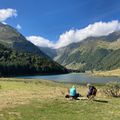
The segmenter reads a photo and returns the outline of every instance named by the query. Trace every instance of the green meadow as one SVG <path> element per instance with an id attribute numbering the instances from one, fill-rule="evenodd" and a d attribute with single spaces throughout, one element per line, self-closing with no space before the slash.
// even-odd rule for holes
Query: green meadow
<path id="1" fill-rule="evenodd" d="M 68 88 L 73 84 L 58 83 L 44 80 L 26 79 L 1 78 L 0 79 L 0 120 L 120 120 L 120 99 L 118 98 L 113 98 L 105 96 L 103 92 L 102 91 L 104 87 L 105 86 L 96 86 L 98 90 L 97 96 L 96 97 L 94 101 L 84 100 L 69 100 L 64 97 L 67 92 Z M 86 86 L 82 85 L 76 85 L 77 91 L 85 97 L 88 90 Z"/>

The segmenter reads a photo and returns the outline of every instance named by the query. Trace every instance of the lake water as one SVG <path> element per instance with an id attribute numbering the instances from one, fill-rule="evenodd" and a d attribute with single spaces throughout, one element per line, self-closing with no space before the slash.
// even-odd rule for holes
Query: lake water
<path id="1" fill-rule="evenodd" d="M 91 83 L 102 84 L 112 81 L 116 81 L 120 82 L 120 77 L 98 77 L 92 76 L 88 74 L 82 73 L 72 73 L 68 74 L 56 75 L 47 75 L 43 76 L 39 75 L 33 76 L 21 76 L 16 78 L 24 78 L 39 79 L 43 79 L 55 81 L 59 82 L 63 82 L 76 83 L 83 83 L 81 84 L 87 83 Z"/>

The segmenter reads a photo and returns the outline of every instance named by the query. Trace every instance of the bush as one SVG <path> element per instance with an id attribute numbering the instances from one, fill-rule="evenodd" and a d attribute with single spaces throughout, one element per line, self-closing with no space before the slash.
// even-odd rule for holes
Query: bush
<path id="1" fill-rule="evenodd" d="M 116 82 L 110 82 L 108 83 L 107 83 L 105 87 L 104 92 L 107 96 L 114 97 L 120 97 L 120 83 Z"/>

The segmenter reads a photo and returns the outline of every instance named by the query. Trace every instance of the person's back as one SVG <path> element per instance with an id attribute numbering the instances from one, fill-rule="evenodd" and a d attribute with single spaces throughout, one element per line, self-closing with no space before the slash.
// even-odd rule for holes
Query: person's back
<path id="1" fill-rule="evenodd" d="M 91 95 L 96 95 L 97 90 L 94 86 L 90 86 L 89 91 Z"/>
<path id="2" fill-rule="evenodd" d="M 74 85 L 68 90 L 68 94 L 64 97 L 66 98 L 79 99 L 77 98 L 81 96 L 79 95 L 81 94 L 77 93 L 76 87 Z"/>
<path id="3" fill-rule="evenodd" d="M 70 96 L 74 97 L 75 95 L 76 97 L 76 88 L 73 86 L 71 87 L 69 93 L 70 91 Z"/>
<path id="4" fill-rule="evenodd" d="M 95 87 L 89 84 L 87 85 L 89 88 L 89 90 L 87 96 L 88 98 L 93 95 L 94 96 L 96 96 L 97 90 Z"/>

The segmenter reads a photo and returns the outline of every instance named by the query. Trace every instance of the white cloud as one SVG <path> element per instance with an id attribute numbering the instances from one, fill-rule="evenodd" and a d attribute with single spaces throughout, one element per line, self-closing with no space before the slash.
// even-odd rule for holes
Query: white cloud
<path id="1" fill-rule="evenodd" d="M 51 42 L 51 41 L 39 36 L 32 36 L 26 38 L 34 44 L 38 46 L 47 47 L 51 47 L 58 48 L 63 47 L 72 43 L 78 42 L 83 40 L 90 36 L 97 37 L 110 34 L 111 33 L 115 31 L 120 30 L 120 22 L 117 20 L 113 20 L 115 21 L 105 22 L 97 22 L 93 24 L 91 24 L 86 27 L 82 29 L 73 30 L 72 28 L 71 30 L 64 32 L 66 33 L 61 34 L 57 42 L 55 43 Z"/>
<path id="2" fill-rule="evenodd" d="M 70 30 L 66 32 L 61 35 L 60 35 L 59 39 L 56 44 L 56 48 L 59 48 L 67 45 L 71 43 L 76 42 L 83 41 L 81 40 L 88 38 L 86 37 L 94 36 L 92 37 L 97 37 L 110 34 L 111 33 L 115 31 L 120 30 L 120 25 L 119 21 L 115 20 L 116 21 L 106 22 L 97 22 L 93 24 L 91 24 L 86 27 L 82 29 L 76 30 Z"/>
<path id="3" fill-rule="evenodd" d="M 15 18 L 17 15 L 17 11 L 14 9 L 9 8 L 5 9 L 0 9 L 0 22 L 3 22 L 9 18 L 14 16 Z"/>
<path id="4" fill-rule="evenodd" d="M 17 24 L 16 28 L 19 30 L 22 29 L 21 25 Z"/>
<path id="5" fill-rule="evenodd" d="M 2 22 L 2 24 L 7 25 L 7 23 L 6 22 Z"/>
<path id="6" fill-rule="evenodd" d="M 26 37 L 28 41 L 32 42 L 34 45 L 44 47 L 54 47 L 54 44 L 50 41 L 42 37 L 38 36 L 28 36 L 30 37 Z"/>

